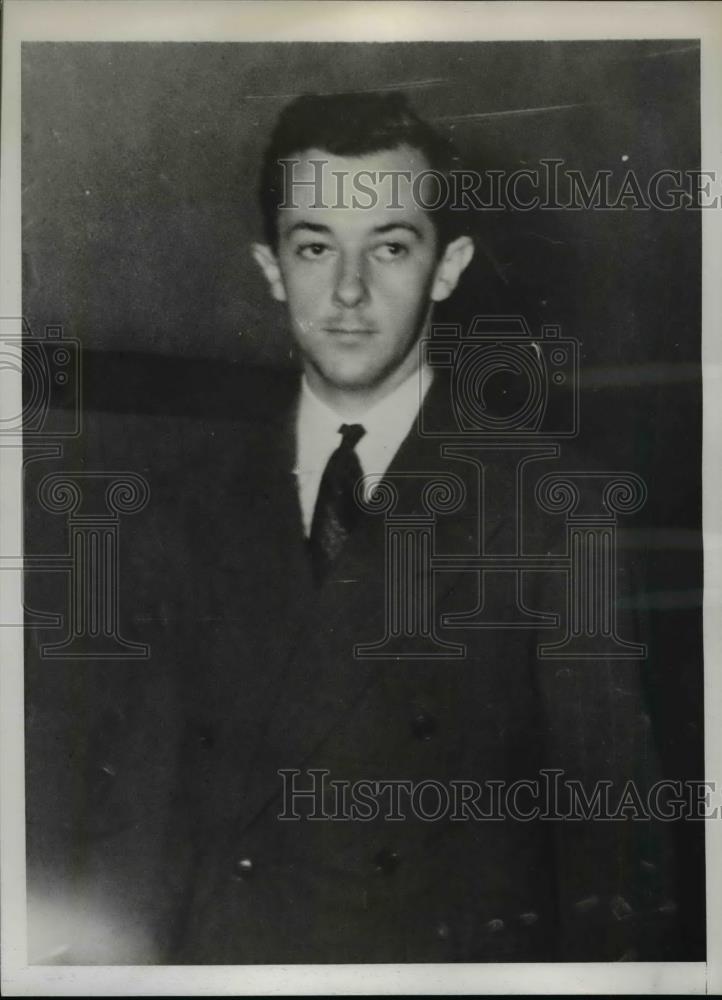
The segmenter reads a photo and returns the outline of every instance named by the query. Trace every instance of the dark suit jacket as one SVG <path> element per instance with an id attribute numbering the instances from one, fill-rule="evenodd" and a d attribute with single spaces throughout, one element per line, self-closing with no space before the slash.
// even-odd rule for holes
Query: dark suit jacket
<path id="1" fill-rule="evenodd" d="M 594 780 L 637 781 L 642 791 L 651 778 L 653 754 L 638 662 L 537 660 L 538 630 L 503 627 L 512 614 L 508 589 L 485 586 L 484 602 L 496 629 L 442 631 L 446 639 L 468 647 L 464 659 L 358 659 L 353 648 L 384 637 L 386 606 L 384 516 L 364 516 L 321 590 L 313 588 L 293 475 L 293 403 L 292 399 L 274 415 L 226 441 L 214 439 L 206 491 L 185 536 L 197 544 L 193 591 L 188 596 L 183 665 L 185 735 L 178 800 L 193 853 L 174 944 L 176 960 L 196 963 L 504 961 L 631 958 L 653 950 L 665 883 L 648 875 L 664 863 L 649 824 L 502 820 L 428 821 L 418 818 L 342 821 L 278 820 L 283 809 L 281 769 L 299 769 L 299 785 L 307 786 L 309 769 L 327 770 L 329 780 L 483 781 L 539 778 L 539 768 L 560 768 L 591 790 Z M 473 465 L 440 456 L 440 442 L 413 430 L 393 461 L 387 477 L 399 486 L 398 512 L 422 512 L 419 483 L 451 471 L 465 483 L 466 503 L 436 520 L 436 552 L 465 554 L 479 546 L 479 485 Z M 452 569 L 435 578 L 436 613 L 472 610 L 480 601 L 479 574 Z M 524 599 L 531 608 L 563 612 L 565 607 L 561 573 L 529 573 Z M 524 546 L 528 552 L 542 553 L 563 547 L 563 526 L 536 515 L 526 497 Z M 487 494 L 483 514 L 484 547 L 504 551 L 513 513 Z M 450 426 L 448 384 L 438 378 L 425 403 L 425 426 Z M 516 452 L 501 450 L 487 462 L 484 477 L 498 485 L 516 475 Z"/>
<path id="2" fill-rule="evenodd" d="M 153 614 L 141 616 L 139 634 L 153 637 L 153 660 L 135 669 L 121 700 L 110 698 L 97 673 L 90 681 L 104 711 L 95 710 L 95 750 L 85 754 L 95 768 L 115 750 L 114 775 L 78 806 L 84 890 L 145 926 L 145 949 L 122 960 L 203 964 L 660 959 L 670 912 L 665 840 L 651 823 L 498 819 L 405 819 L 283 820 L 282 769 L 300 770 L 299 785 L 309 784 L 309 770 L 327 771 L 329 780 L 478 782 L 540 779 L 540 768 L 559 768 L 591 790 L 594 780 L 636 781 L 642 793 L 654 777 L 654 754 L 639 661 L 538 660 L 536 646 L 562 633 L 505 627 L 512 613 L 508 589 L 486 585 L 483 602 L 497 628 L 439 630 L 446 640 L 467 645 L 465 658 L 358 659 L 353 647 L 383 638 L 386 612 L 384 516 L 365 515 L 320 590 L 312 582 L 293 474 L 294 393 L 271 399 L 265 416 L 215 426 L 168 465 L 154 496 L 162 516 L 152 522 L 158 576 Z M 465 484 L 466 500 L 457 510 L 437 517 L 435 551 L 465 555 L 479 547 L 481 529 L 486 550 L 508 551 L 511 512 L 487 492 L 480 526 L 478 476 L 470 463 L 440 456 L 440 442 L 413 429 L 394 459 L 387 476 L 400 484 L 399 511 L 422 511 L 418 476 L 452 472 Z M 479 574 L 456 569 L 435 575 L 436 614 L 470 611 L 480 603 Z M 563 551 L 565 530 L 559 518 L 543 518 L 525 496 L 525 551 Z M 562 573 L 527 573 L 523 598 L 530 609 L 563 612 L 565 607 Z M 424 403 L 427 423 L 448 424 L 448 386 L 439 378 Z M 516 476 L 516 452 L 501 449 L 486 464 L 484 478 L 501 484 Z"/>

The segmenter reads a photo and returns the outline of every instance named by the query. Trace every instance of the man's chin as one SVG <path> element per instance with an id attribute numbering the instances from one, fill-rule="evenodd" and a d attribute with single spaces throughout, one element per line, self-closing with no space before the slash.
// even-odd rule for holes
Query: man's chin
<path id="1" fill-rule="evenodd" d="M 329 392 L 363 395 L 376 395 L 380 390 L 383 395 L 384 387 L 395 384 L 405 376 L 408 365 L 407 359 L 385 358 L 381 364 L 381 359 L 358 356 L 354 357 L 350 355 L 318 358 L 313 361 L 309 359 L 308 373 L 313 373 L 312 383 L 320 383 Z"/>
<path id="2" fill-rule="evenodd" d="M 366 393 L 380 387 L 385 381 L 385 373 L 366 369 L 360 369 L 349 366 L 338 366 L 320 371 L 321 379 L 328 388 L 340 392 L 357 393 Z"/>
<path id="3" fill-rule="evenodd" d="M 350 379 L 346 380 L 335 380 L 331 382 L 327 381 L 325 384 L 327 389 L 332 392 L 346 395 L 350 397 L 354 395 L 360 397 L 366 396 L 374 393 L 383 387 L 383 380 L 378 381 L 372 380 L 359 380 Z"/>

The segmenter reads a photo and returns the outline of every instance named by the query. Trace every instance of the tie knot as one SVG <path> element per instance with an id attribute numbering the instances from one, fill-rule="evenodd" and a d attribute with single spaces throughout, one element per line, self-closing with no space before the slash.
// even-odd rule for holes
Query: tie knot
<path id="1" fill-rule="evenodd" d="M 338 431 L 342 436 L 342 447 L 353 450 L 357 444 L 366 433 L 365 428 L 359 424 L 342 424 Z"/>

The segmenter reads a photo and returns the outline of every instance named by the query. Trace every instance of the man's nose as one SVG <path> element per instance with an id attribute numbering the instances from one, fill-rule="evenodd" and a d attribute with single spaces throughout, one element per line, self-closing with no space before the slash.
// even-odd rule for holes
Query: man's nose
<path id="1" fill-rule="evenodd" d="M 367 294 L 366 284 L 362 269 L 361 261 L 354 257 L 340 260 L 334 290 L 334 299 L 345 307 L 353 307 L 361 303 L 365 298 Z"/>

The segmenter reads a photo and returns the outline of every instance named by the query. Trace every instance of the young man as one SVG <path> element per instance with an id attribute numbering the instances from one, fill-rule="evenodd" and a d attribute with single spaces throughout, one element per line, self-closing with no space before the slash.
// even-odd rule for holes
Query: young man
<path id="1" fill-rule="evenodd" d="M 320 577 L 324 543 L 335 547 L 327 536 L 341 515 L 350 527 L 359 511 L 350 496 L 344 511 L 330 514 L 333 526 L 322 524 L 325 490 L 317 504 L 320 482 L 330 456 L 341 443 L 341 426 L 354 424 L 358 440 L 351 462 L 367 475 L 382 475 L 416 420 L 419 403 L 431 381 L 431 370 L 419 370 L 419 339 L 428 332 L 433 304 L 450 296 L 474 253 L 470 237 L 449 227 L 463 221 L 447 207 L 433 214 L 423 207 L 439 177 L 445 178 L 451 158 L 441 141 L 395 95 L 389 98 L 361 97 L 301 98 L 283 113 L 267 155 L 261 197 L 269 242 L 253 246 L 253 253 L 266 278 L 274 298 L 287 304 L 293 337 L 304 370 L 296 426 L 296 470 L 304 529 L 310 538 L 316 576 Z"/>
<path id="2" fill-rule="evenodd" d="M 606 786 L 613 809 L 630 779 L 642 801 L 652 778 L 653 754 L 638 659 L 539 659 L 536 646 L 563 638 L 569 618 L 589 610 L 590 600 L 566 608 L 564 572 L 536 567 L 520 582 L 511 571 L 480 572 L 479 556 L 544 558 L 565 551 L 564 524 L 543 518 L 533 496 L 522 496 L 523 548 L 515 548 L 518 519 L 510 485 L 536 482 L 514 443 L 483 447 L 457 431 L 478 387 L 451 341 L 431 341 L 461 377 L 455 382 L 419 350 L 436 303 L 452 293 L 473 253 L 462 214 L 437 201 L 454 156 L 397 94 L 298 98 L 281 116 L 266 157 L 261 192 L 267 238 L 252 249 L 274 296 L 288 312 L 302 378 L 239 396 L 237 420 L 183 426 L 180 454 L 163 451 L 143 532 L 132 539 L 141 564 L 120 579 L 129 637 L 151 643 L 152 657 L 132 665 L 71 663 L 69 675 L 55 674 L 51 692 L 72 722 L 69 761 L 62 766 L 61 858 L 44 852 L 46 814 L 31 826 L 38 902 L 33 922 L 37 960 L 62 962 L 235 964 L 660 959 L 672 913 L 662 837 L 648 821 L 593 819 L 595 801 Z M 583 799 L 574 819 L 560 819 L 571 804 L 562 781 L 576 781 Z M 36 710 L 27 723 L 51 743 L 53 731 Z M 52 908 L 53 941 L 43 940 L 50 899 Z M 48 664 L 37 660 L 45 686 Z"/>
<path id="3" fill-rule="evenodd" d="M 193 559 L 193 580 L 180 615 L 184 738 L 168 868 L 179 894 L 167 960 L 194 964 L 579 960 L 658 958 L 665 903 L 661 856 L 648 823 L 545 820 L 523 798 L 542 769 L 562 771 L 593 795 L 596 781 L 646 786 L 651 755 L 638 664 L 627 660 L 537 660 L 538 629 L 516 626 L 507 588 L 486 586 L 480 573 L 451 567 L 431 575 L 421 562 L 404 564 L 411 593 L 430 594 L 436 644 L 417 646 L 413 628 L 393 628 L 396 646 L 384 645 L 390 624 L 429 612 L 389 592 L 392 560 L 384 518 L 368 509 L 391 498 L 388 519 L 405 517 L 410 531 L 430 521 L 428 485 L 441 481 L 459 496 L 434 519 L 435 551 L 463 556 L 503 547 L 516 513 L 488 491 L 481 502 L 478 468 L 446 454 L 423 427 L 452 427 L 455 409 L 449 382 L 420 361 L 419 340 L 428 332 L 434 304 L 452 294 L 474 251 L 460 212 L 429 209 L 453 161 L 449 150 L 398 94 L 301 97 L 283 111 L 267 153 L 260 192 L 267 238 L 252 249 L 275 299 L 285 305 L 302 369 L 300 386 L 269 401 L 264 418 L 239 421 L 227 438 L 208 441 L 206 488 L 197 512 L 205 527 Z M 565 606 L 559 573 L 532 573 L 526 601 L 531 609 L 561 612 Z M 499 484 L 515 478 L 518 461 L 512 447 L 485 459 L 483 479 Z M 531 515 L 525 523 L 527 552 L 549 552 L 550 527 Z M 519 791 L 499 810 L 493 788 Z M 474 628 L 471 620 L 482 607 L 493 628 Z M 449 789 L 461 790 L 462 801 L 438 809 Z M 443 631 L 451 613 L 470 626 Z"/>

